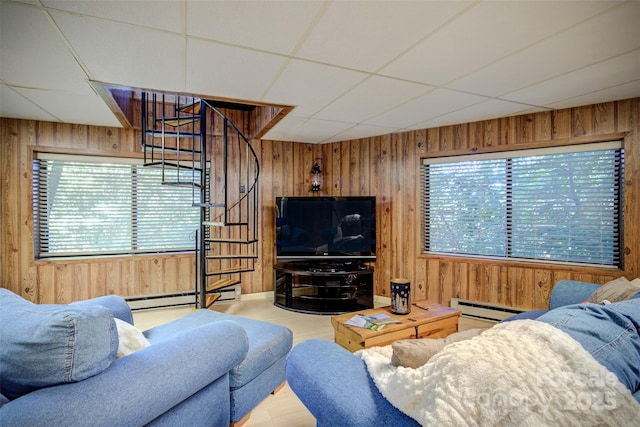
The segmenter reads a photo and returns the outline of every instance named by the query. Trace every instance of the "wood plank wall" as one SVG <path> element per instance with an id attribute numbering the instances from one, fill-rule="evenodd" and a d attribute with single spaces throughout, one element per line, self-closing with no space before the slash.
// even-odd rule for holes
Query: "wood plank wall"
<path id="1" fill-rule="evenodd" d="M 256 272 L 243 274 L 242 293 L 273 291 L 274 235 L 274 202 L 277 195 L 310 195 L 310 168 L 316 160 L 320 160 L 324 179 L 322 195 L 376 195 L 378 202 L 378 255 L 375 265 L 375 295 L 388 296 L 388 283 L 394 276 L 411 279 L 413 299 L 427 298 L 447 304 L 452 296 L 528 308 L 546 307 L 550 290 L 556 281 L 567 278 L 602 283 L 622 275 L 630 279 L 640 276 L 640 146 L 640 98 L 582 107 L 320 145 L 262 140 L 251 141 L 260 158 L 261 248 Z M 501 150 L 516 147 L 541 147 L 604 140 L 621 136 L 625 139 L 625 271 L 577 267 L 426 256 L 419 252 L 419 218 L 418 171 L 421 157 Z M 0 140 L 0 263 L 0 284 L 40 303 L 64 302 L 112 293 L 128 296 L 192 290 L 194 276 L 193 255 L 149 256 L 106 258 L 98 260 L 33 261 L 30 160 L 33 150 L 81 151 L 109 155 L 126 155 L 138 152 L 139 132 L 132 130 L 1 118 Z"/>
<path id="2" fill-rule="evenodd" d="M 630 279 L 640 276 L 640 169 L 640 98 L 569 109 L 504 118 L 321 145 L 312 145 L 260 140 L 259 147 L 261 169 L 262 239 L 261 269 L 244 279 L 243 291 L 272 290 L 274 202 L 277 195 L 301 196 L 310 194 L 310 170 L 314 162 L 319 158 L 324 178 L 322 195 L 377 195 L 377 259 L 375 265 L 375 295 L 389 296 L 389 281 L 396 277 L 405 277 L 412 281 L 412 295 L 414 299 L 426 298 L 447 304 L 454 297 L 533 309 L 546 307 L 553 284 L 562 278 L 602 283 L 623 275 Z M 579 267 L 430 256 L 420 255 L 418 179 L 420 159 L 424 157 L 456 155 L 519 148 L 528 148 L 601 141 L 624 137 L 625 151 L 625 270 Z"/>

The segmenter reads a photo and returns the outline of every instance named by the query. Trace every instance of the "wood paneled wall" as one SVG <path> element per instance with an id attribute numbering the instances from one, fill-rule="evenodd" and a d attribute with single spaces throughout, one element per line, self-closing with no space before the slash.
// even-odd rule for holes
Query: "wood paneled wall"
<path id="1" fill-rule="evenodd" d="M 556 281 L 567 278 L 602 283 L 621 275 L 631 278 L 640 276 L 640 141 L 640 98 L 582 107 L 320 145 L 262 140 L 251 141 L 260 158 L 261 249 L 256 271 L 243 274 L 242 293 L 273 291 L 274 235 L 274 202 L 277 195 L 310 195 L 310 168 L 316 160 L 320 160 L 324 179 L 322 195 L 376 195 L 378 202 L 378 255 L 375 265 L 375 295 L 388 296 L 389 281 L 396 276 L 411 279 L 413 298 L 427 298 L 447 304 L 452 296 L 528 308 L 546 307 L 550 290 Z M 428 256 L 420 254 L 418 172 L 421 157 L 501 150 L 516 147 L 540 147 L 606 140 L 623 136 L 625 147 L 625 271 L 579 267 Z M 0 220 L 0 284 L 35 301 L 44 303 L 63 302 L 112 293 L 128 296 L 191 290 L 194 278 L 193 255 L 118 257 L 95 260 L 33 261 L 30 158 L 38 147 L 62 151 L 76 150 L 109 155 L 126 155 L 138 152 L 139 132 L 131 130 L 11 119 L 1 119 L 0 172 L 1 209 Z"/>
<path id="2" fill-rule="evenodd" d="M 375 265 L 375 295 L 389 296 L 389 281 L 397 276 L 411 279 L 413 299 L 426 298 L 446 304 L 455 297 L 533 309 L 546 307 L 553 284 L 562 278 L 602 283 L 623 275 L 630 279 L 640 276 L 640 110 L 640 98 L 602 104 L 415 131 L 321 145 L 312 145 L 260 140 L 258 149 L 261 167 L 262 241 L 261 269 L 252 275 L 243 291 L 272 290 L 274 202 L 277 195 L 310 195 L 310 170 L 315 160 L 320 159 L 324 181 L 322 195 L 377 195 L 377 259 Z M 610 268 L 570 267 L 538 263 L 509 262 L 422 255 L 420 251 L 418 175 L 421 157 L 458 155 L 518 148 L 543 147 L 610 140 L 623 137 L 625 148 L 625 271 Z"/>

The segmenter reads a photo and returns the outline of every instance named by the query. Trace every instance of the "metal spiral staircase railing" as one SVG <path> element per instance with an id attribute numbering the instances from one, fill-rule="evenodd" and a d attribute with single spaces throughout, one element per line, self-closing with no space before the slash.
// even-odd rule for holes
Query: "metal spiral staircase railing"
<path id="1" fill-rule="evenodd" d="M 215 102 L 193 97 L 143 92 L 141 97 L 142 131 L 142 143 L 145 166 L 161 168 L 163 184 L 170 185 L 188 186 L 192 188 L 193 205 L 200 208 L 200 226 L 196 236 L 196 277 L 195 284 L 196 306 L 200 308 L 208 308 L 219 298 L 223 290 L 241 284 L 242 272 L 253 271 L 258 254 L 258 186 L 259 166 L 257 156 L 246 137 L 229 119 L 214 106 Z"/>

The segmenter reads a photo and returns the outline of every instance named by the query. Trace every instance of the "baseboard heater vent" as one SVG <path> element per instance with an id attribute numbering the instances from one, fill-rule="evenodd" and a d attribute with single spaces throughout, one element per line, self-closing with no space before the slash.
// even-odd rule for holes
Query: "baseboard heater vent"
<path id="1" fill-rule="evenodd" d="M 463 316 L 483 320 L 498 322 L 512 316 L 523 312 L 527 310 L 501 305 L 475 301 L 466 300 L 457 298 L 451 298 L 451 307 L 460 310 Z"/>
<path id="2" fill-rule="evenodd" d="M 125 299 L 132 310 L 138 310 L 173 307 L 184 306 L 190 305 L 195 307 L 195 292 L 172 293 L 158 294 L 133 297 L 126 297 Z M 228 302 L 240 300 L 241 290 L 240 286 L 236 285 L 221 289 L 217 291 L 222 296 L 215 302 Z"/>

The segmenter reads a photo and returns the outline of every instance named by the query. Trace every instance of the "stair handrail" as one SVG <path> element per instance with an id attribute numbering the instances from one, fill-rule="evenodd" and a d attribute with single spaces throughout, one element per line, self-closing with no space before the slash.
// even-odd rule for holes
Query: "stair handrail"
<path id="1" fill-rule="evenodd" d="M 257 154 L 247 138 L 225 114 L 220 111 L 205 99 L 200 98 L 200 102 L 205 105 L 221 118 L 224 120 L 225 125 L 230 125 L 242 139 L 245 145 L 250 151 L 254 161 L 255 171 L 253 182 L 248 187 L 246 192 L 231 205 L 227 207 L 227 211 L 237 206 L 253 193 L 252 192 L 257 189 L 260 168 Z"/>
<path id="2" fill-rule="evenodd" d="M 215 107 L 206 100 L 200 99 L 201 102 L 205 104 L 214 112 L 218 115 L 225 120 L 225 123 L 230 125 L 244 141 L 246 145 L 250 150 L 254 160 L 256 169 L 254 181 L 251 188 L 256 184 L 259 174 L 259 166 L 258 157 L 250 142 L 246 137 L 226 115 L 221 112 Z M 247 194 L 251 191 L 247 190 Z"/>

